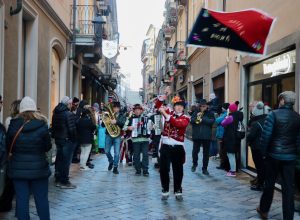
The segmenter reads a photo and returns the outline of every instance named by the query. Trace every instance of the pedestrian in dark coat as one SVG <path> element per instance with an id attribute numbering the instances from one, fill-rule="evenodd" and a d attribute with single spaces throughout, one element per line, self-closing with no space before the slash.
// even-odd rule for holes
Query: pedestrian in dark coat
<path id="1" fill-rule="evenodd" d="M 262 136 L 260 143 L 263 155 L 266 159 L 266 174 L 265 185 L 260 202 L 260 206 L 256 209 L 262 218 L 266 219 L 272 203 L 275 185 L 278 174 L 281 173 L 282 185 L 282 203 L 283 219 L 288 220 L 294 220 L 294 192 L 295 172 L 295 168 L 297 156 L 297 150 L 299 150 L 300 140 L 300 117 L 298 113 L 293 110 L 293 106 L 296 100 L 296 94 L 291 91 L 287 91 L 280 94 L 278 98 L 279 102 L 279 109 L 275 110 L 268 115 L 264 124 Z"/>
<path id="2" fill-rule="evenodd" d="M 194 143 L 193 146 L 193 153 L 192 151 L 193 161 L 192 172 L 195 172 L 196 168 L 198 165 L 198 156 L 200 149 L 201 144 L 203 147 L 203 160 L 202 173 L 209 176 L 209 172 L 207 170 L 209 160 L 210 142 L 211 144 L 212 134 L 212 127 L 215 121 L 215 118 L 213 113 L 208 110 L 208 106 L 207 103 L 205 99 L 204 99 L 199 102 L 200 110 L 194 112 L 192 118 L 191 116 L 192 132 L 192 138 Z"/>
<path id="3" fill-rule="evenodd" d="M 240 141 L 237 137 L 236 135 L 236 131 L 238 124 L 238 122 L 242 119 L 241 116 L 240 112 L 238 110 L 238 102 L 236 102 L 229 105 L 229 113 L 222 122 L 221 124 L 224 128 L 224 134 L 223 138 L 224 146 L 226 150 L 230 165 L 230 170 L 227 174 L 227 176 L 231 177 L 235 177 L 237 168 L 236 155 L 240 147 Z"/>
<path id="4" fill-rule="evenodd" d="M 38 216 L 44 220 L 50 219 L 48 196 L 48 179 L 51 174 L 49 164 L 46 157 L 46 154 L 52 147 L 46 118 L 37 112 L 36 104 L 30 97 L 24 97 L 20 104 L 20 114 L 18 118 L 12 119 L 7 134 L 7 145 L 12 153 L 9 163 L 8 175 L 13 181 L 16 193 L 16 201 L 17 205 L 16 210 L 17 219 L 29 219 L 29 198 L 31 193 L 33 193 L 36 204 Z M 15 143 L 13 145 L 13 139 L 16 137 Z M 20 131 L 19 135 L 17 136 L 18 131 Z"/>
<path id="5" fill-rule="evenodd" d="M 94 140 L 94 135 L 96 128 L 96 124 L 94 115 L 86 108 L 84 108 L 82 112 L 81 118 L 78 120 L 77 124 L 78 136 L 78 140 L 81 147 L 80 164 L 80 169 L 83 170 L 89 170 L 88 166 L 86 165 L 90 152 L 91 152 L 92 144 Z"/>
<path id="6" fill-rule="evenodd" d="M 264 106 L 263 102 L 258 102 L 252 112 L 252 116 L 251 121 L 250 128 L 249 132 L 247 136 L 247 142 L 248 144 L 251 148 L 252 156 L 257 172 L 257 180 L 251 185 L 251 189 L 254 190 L 258 190 L 258 191 L 262 190 L 265 178 L 265 168 L 263 158 L 260 147 L 260 140 L 263 129 L 263 127 L 266 116 L 264 109 L 265 109 Z"/>

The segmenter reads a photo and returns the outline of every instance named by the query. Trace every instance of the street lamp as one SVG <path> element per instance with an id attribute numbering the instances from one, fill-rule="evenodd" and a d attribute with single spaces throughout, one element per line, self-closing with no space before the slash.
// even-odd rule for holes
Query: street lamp
<path id="1" fill-rule="evenodd" d="M 96 39 L 97 42 L 101 40 L 99 39 L 102 39 L 102 25 L 106 23 L 106 19 L 105 17 L 100 15 L 101 14 L 97 14 L 93 21 L 92 22 L 94 25 L 94 31 Z"/>

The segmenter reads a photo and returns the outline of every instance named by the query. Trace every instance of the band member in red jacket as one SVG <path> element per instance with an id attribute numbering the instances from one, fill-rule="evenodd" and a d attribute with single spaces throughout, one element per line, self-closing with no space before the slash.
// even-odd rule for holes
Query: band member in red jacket
<path id="1" fill-rule="evenodd" d="M 175 198 L 180 201 L 183 199 L 182 194 L 182 187 L 181 187 L 183 176 L 183 165 L 185 162 L 185 155 L 184 144 L 185 132 L 190 120 L 188 116 L 184 115 L 185 102 L 180 97 L 175 96 L 172 101 L 174 105 L 174 110 L 171 110 L 165 107 L 161 107 L 163 102 L 163 98 L 159 97 L 156 103 L 156 108 L 158 108 L 161 113 L 165 118 L 165 122 L 164 127 L 161 138 L 162 140 L 162 145 L 160 151 L 160 176 L 162 188 L 162 200 L 167 200 L 169 196 L 169 187 L 170 177 L 169 179 L 170 164 L 172 163 L 173 174 L 174 184 L 174 188 Z"/>

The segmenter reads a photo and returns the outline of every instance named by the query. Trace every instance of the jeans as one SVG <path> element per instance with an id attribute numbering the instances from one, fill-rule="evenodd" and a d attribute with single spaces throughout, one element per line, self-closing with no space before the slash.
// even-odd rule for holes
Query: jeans
<path id="1" fill-rule="evenodd" d="M 218 152 L 218 145 L 217 140 L 212 140 L 214 141 L 211 141 L 210 151 L 209 155 L 210 153 L 210 156 L 217 156 Z"/>
<path id="2" fill-rule="evenodd" d="M 228 159 L 229 159 L 230 169 L 231 172 L 236 172 L 236 160 L 235 153 L 227 153 Z"/>
<path id="3" fill-rule="evenodd" d="M 72 160 L 74 149 L 76 146 L 76 144 L 75 144 L 69 140 L 61 140 L 62 139 L 54 141 L 56 142 L 57 152 L 55 164 L 55 170 L 56 168 L 55 174 L 56 180 L 63 184 L 67 184 L 69 181 L 69 173 L 70 167 Z"/>
<path id="4" fill-rule="evenodd" d="M 86 168 L 87 167 L 86 164 L 88 160 L 91 150 L 92 144 L 81 144 L 81 148 L 80 161 L 80 167 Z"/>
<path id="5" fill-rule="evenodd" d="M 293 220 L 294 216 L 294 189 L 295 167 L 295 161 L 282 161 L 271 158 L 267 158 L 266 165 L 266 173 L 265 186 L 260 202 L 260 210 L 265 213 L 268 213 L 270 209 L 272 203 L 275 185 L 278 174 L 280 173 L 282 180 L 282 200 L 283 220 Z"/>
<path id="6" fill-rule="evenodd" d="M 265 166 L 264 162 L 263 157 L 260 150 L 258 149 L 251 149 L 252 155 L 253 160 L 257 171 L 257 178 L 259 185 L 263 185 L 265 181 Z"/>
<path id="7" fill-rule="evenodd" d="M 30 219 L 29 210 L 29 200 L 31 192 L 33 194 L 37 210 L 38 215 L 40 219 L 41 220 L 50 220 L 49 204 L 48 199 L 48 178 L 42 178 L 44 179 L 26 180 L 21 180 L 17 179 L 13 180 L 14 185 L 16 193 L 16 213 L 18 220 L 28 220 Z"/>
<path id="8" fill-rule="evenodd" d="M 136 171 L 139 172 L 140 172 L 142 167 L 143 171 L 148 171 L 149 160 L 148 153 L 148 147 L 149 143 L 148 141 L 146 142 L 133 142 L 133 146 L 134 152 L 133 158 L 135 166 Z M 142 152 L 142 163 L 140 156 Z"/>
<path id="9" fill-rule="evenodd" d="M 169 175 L 170 169 L 170 164 L 172 163 L 173 176 L 174 182 L 174 192 L 182 192 L 183 167 L 183 165 L 185 161 L 185 151 L 183 146 L 179 145 L 172 146 L 166 145 L 162 145 L 161 149 L 160 150 L 160 175 L 161 183 L 163 190 L 168 192 L 169 190 L 169 185 L 170 179 Z"/>
<path id="10" fill-rule="evenodd" d="M 106 135 L 105 144 L 105 152 L 107 156 L 109 163 L 114 165 L 114 167 L 118 167 L 120 154 L 120 151 L 121 137 L 112 138 L 110 135 Z M 114 148 L 114 157 L 112 157 L 111 152 L 112 145 Z"/>
<path id="11" fill-rule="evenodd" d="M 200 151 L 200 146 L 203 145 L 203 165 L 202 170 L 207 170 L 208 165 L 209 161 L 209 157 L 210 143 L 212 141 L 208 140 L 204 140 L 198 139 L 197 140 L 193 140 L 193 149 L 192 153 L 193 161 L 193 166 L 197 167 L 198 165 L 198 155 Z"/>

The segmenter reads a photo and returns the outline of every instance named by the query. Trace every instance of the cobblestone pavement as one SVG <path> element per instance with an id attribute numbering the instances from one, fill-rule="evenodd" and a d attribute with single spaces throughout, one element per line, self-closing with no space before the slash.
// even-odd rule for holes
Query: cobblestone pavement
<path id="1" fill-rule="evenodd" d="M 134 176 L 134 169 L 125 165 L 120 165 L 120 175 L 115 175 L 107 170 L 107 160 L 105 155 L 96 156 L 93 162 L 96 164 L 95 169 L 87 171 L 78 171 L 78 165 L 72 165 L 71 181 L 77 185 L 77 189 L 71 190 L 63 190 L 59 189 L 54 186 L 52 176 L 50 179 L 50 185 L 49 196 L 51 212 L 51 219 L 56 220 L 68 220 L 83 219 L 87 220 L 102 219 L 147 219 L 151 220 L 174 219 L 178 220 L 189 219 L 201 220 L 212 219 L 226 219 L 230 220 L 253 219 L 258 219 L 255 209 L 258 204 L 261 193 L 249 190 L 249 183 L 250 177 L 244 173 L 239 173 L 237 178 L 226 177 L 224 172 L 216 169 L 217 162 L 213 160 L 210 161 L 210 176 L 204 176 L 200 173 L 201 168 L 194 173 L 190 172 L 191 164 L 191 152 L 192 144 L 188 140 L 186 144 L 187 156 L 187 162 L 185 165 L 185 174 L 183 184 L 184 201 L 180 202 L 176 201 L 172 194 L 168 201 L 160 201 L 160 194 L 161 190 L 158 170 L 153 170 L 153 165 L 150 161 L 150 177 Z M 274 201 L 270 213 L 270 219 L 281 219 L 281 202 L 280 193 L 276 192 L 274 197 Z M 38 219 L 33 199 L 31 201 L 31 219 Z M 0 215 L 0 219 L 14 219 L 14 211 L 4 215 Z M 300 219 L 299 214 L 296 214 L 295 219 Z"/>

